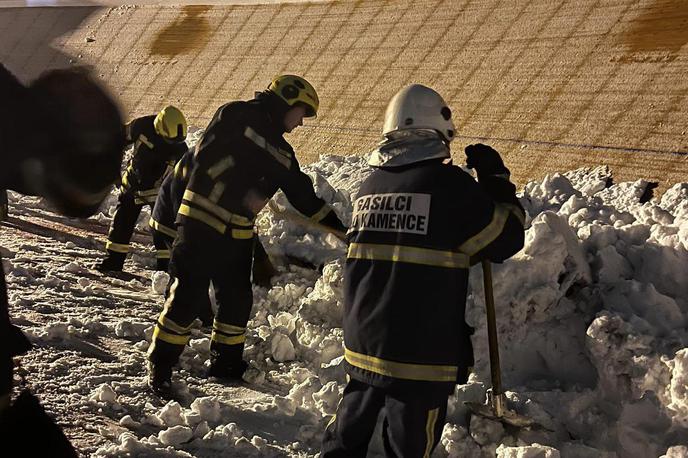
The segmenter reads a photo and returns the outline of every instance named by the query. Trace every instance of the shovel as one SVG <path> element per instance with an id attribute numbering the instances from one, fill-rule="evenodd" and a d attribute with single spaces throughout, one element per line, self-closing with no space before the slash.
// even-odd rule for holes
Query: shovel
<path id="1" fill-rule="evenodd" d="M 491 265 L 489 260 L 482 260 L 485 300 L 487 321 L 491 379 L 492 389 L 488 393 L 488 405 L 470 402 L 465 403 L 472 412 L 483 417 L 521 428 L 546 429 L 532 419 L 508 409 L 505 395 L 502 388 L 496 320 L 493 292 Z"/>

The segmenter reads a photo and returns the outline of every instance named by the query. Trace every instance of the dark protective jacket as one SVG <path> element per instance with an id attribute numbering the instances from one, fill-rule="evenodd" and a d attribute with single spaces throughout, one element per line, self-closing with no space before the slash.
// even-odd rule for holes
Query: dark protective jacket
<path id="1" fill-rule="evenodd" d="M 136 204 L 154 204 L 162 180 L 166 172 L 171 169 L 178 160 L 188 149 L 185 142 L 169 143 L 155 131 L 153 122 L 156 116 L 150 115 L 133 120 L 125 127 L 126 139 L 128 144 L 134 143 L 134 150 L 132 156 L 122 177 L 122 183 L 121 192 L 134 193 Z"/>
<path id="2" fill-rule="evenodd" d="M 515 196 L 515 187 L 506 179 L 491 176 L 490 183 L 480 184 L 459 168 L 435 159 L 399 167 L 379 168 L 364 181 L 354 203 L 344 281 L 344 327 L 346 368 L 351 377 L 377 387 L 452 392 L 455 384 L 465 380 L 467 368 L 473 363 L 469 329 L 464 319 L 470 261 L 485 257 L 497 263 L 516 253 L 524 243 L 523 210 Z"/>
<path id="3" fill-rule="evenodd" d="M 214 116 L 196 150 L 196 164 L 193 170 L 179 210 L 177 223 L 182 224 L 187 217 L 200 221 L 216 230 L 220 234 L 241 239 L 253 237 L 253 225 L 255 216 L 280 187 L 292 205 L 299 211 L 314 220 L 341 230 L 341 224 L 329 206 L 315 194 L 310 178 L 301 171 L 293 149 L 283 137 L 283 116 L 289 107 L 273 94 L 265 92 L 253 100 L 232 102 L 220 107 Z"/>
<path id="4" fill-rule="evenodd" d="M 172 173 L 166 175 L 160 187 L 158 195 L 151 213 L 150 226 L 155 230 L 174 238 L 177 234 L 175 221 L 179 207 L 181 206 L 182 198 L 195 162 L 194 158 L 195 150 L 189 150 L 182 157 L 175 166 Z"/>

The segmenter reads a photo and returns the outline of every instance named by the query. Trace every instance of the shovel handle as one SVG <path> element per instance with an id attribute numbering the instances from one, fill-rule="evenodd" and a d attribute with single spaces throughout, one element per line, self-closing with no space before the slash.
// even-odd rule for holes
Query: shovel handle
<path id="1" fill-rule="evenodd" d="M 498 338 L 496 324 L 496 316 L 494 302 L 491 264 L 489 260 L 482 260 L 481 262 L 483 273 L 485 302 L 487 321 L 489 351 L 492 389 L 494 397 L 501 397 L 503 393 L 502 388 L 500 364 Z"/>

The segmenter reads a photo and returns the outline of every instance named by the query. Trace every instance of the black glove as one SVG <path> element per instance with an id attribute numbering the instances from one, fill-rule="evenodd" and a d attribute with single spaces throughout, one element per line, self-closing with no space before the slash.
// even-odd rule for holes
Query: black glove
<path id="1" fill-rule="evenodd" d="M 323 225 L 333 229 L 338 232 L 342 234 L 346 234 L 348 228 L 342 223 L 333 210 L 330 210 L 324 218 L 319 222 Z"/>
<path id="2" fill-rule="evenodd" d="M 505 166 L 498 152 L 489 146 L 480 143 L 471 145 L 465 148 L 465 152 L 467 159 L 466 164 L 468 168 L 475 169 L 480 181 L 482 177 L 500 175 L 505 175 L 508 179 L 509 171 Z"/>

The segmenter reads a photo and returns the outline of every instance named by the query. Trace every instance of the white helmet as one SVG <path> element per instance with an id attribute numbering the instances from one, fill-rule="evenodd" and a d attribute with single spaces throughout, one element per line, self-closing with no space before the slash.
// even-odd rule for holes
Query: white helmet
<path id="1" fill-rule="evenodd" d="M 386 137 L 388 133 L 409 129 L 432 129 L 438 131 L 447 143 L 451 142 L 455 136 L 455 129 L 451 117 L 451 111 L 444 100 L 437 92 L 430 88 L 419 84 L 412 84 L 400 90 L 391 100 L 387 106 L 382 134 Z"/>

